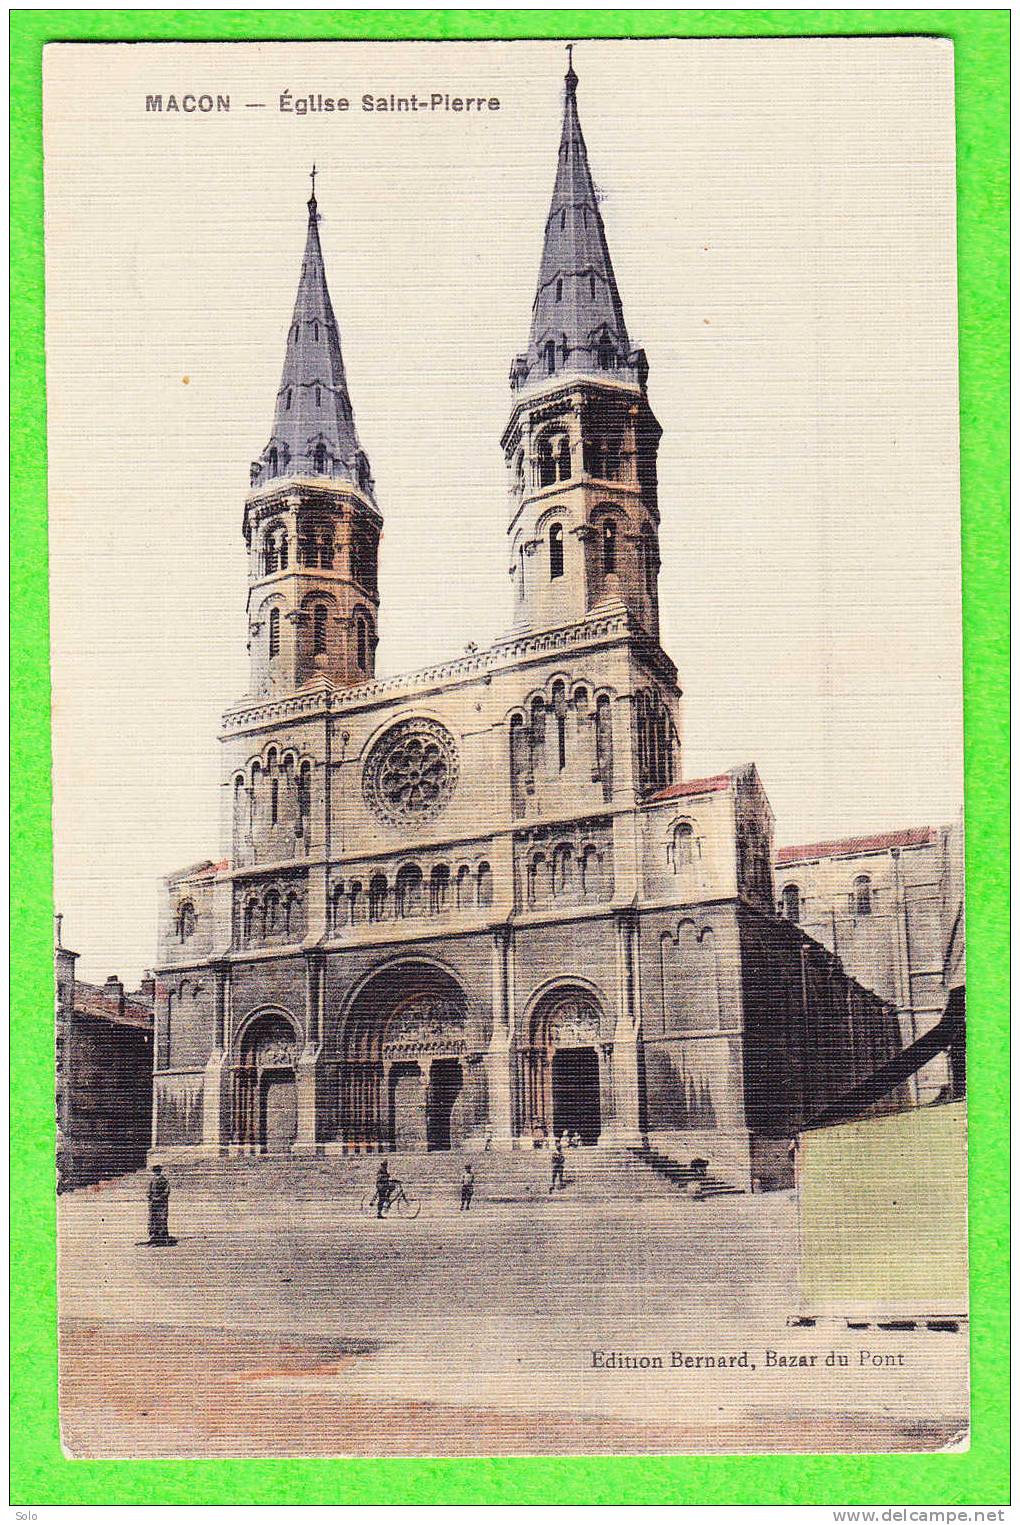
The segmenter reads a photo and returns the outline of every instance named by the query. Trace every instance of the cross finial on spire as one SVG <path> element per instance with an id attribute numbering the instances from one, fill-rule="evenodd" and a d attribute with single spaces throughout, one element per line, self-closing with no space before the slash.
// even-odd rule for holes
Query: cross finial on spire
<path id="1" fill-rule="evenodd" d="M 566 44 L 566 49 L 568 56 L 568 70 L 565 78 L 567 90 L 569 94 L 573 94 L 576 89 L 578 77 L 574 70 L 572 58 L 573 44 Z"/>
<path id="2" fill-rule="evenodd" d="M 310 173 L 312 199 L 315 199 L 315 182 L 318 171 L 314 161 Z"/>

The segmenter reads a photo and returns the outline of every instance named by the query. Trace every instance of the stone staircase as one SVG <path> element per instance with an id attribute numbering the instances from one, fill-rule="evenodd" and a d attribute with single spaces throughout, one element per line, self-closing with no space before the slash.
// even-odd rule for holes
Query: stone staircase
<path id="1" fill-rule="evenodd" d="M 677 1190 L 685 1192 L 696 1183 L 700 1186 L 700 1198 L 705 1199 L 721 1196 L 743 1194 L 743 1189 L 708 1169 L 704 1170 L 693 1170 L 690 1162 L 685 1164 L 647 1145 L 629 1151 L 645 1166 Z"/>
<path id="2" fill-rule="evenodd" d="M 391 1175 L 403 1181 L 411 1193 L 428 1203 L 458 1205 L 461 1174 L 468 1160 L 475 1166 L 476 1203 L 548 1202 L 551 1174 L 550 1149 L 524 1148 L 512 1151 L 457 1150 L 429 1152 L 311 1156 L 252 1156 L 220 1157 L 168 1162 L 165 1168 L 175 1194 L 199 1200 L 243 1205 L 332 1203 L 338 1211 L 356 1210 L 373 1187 L 380 1159 L 386 1158 Z M 689 1168 L 652 1149 L 598 1146 L 566 1149 L 565 1190 L 555 1197 L 592 1202 L 666 1199 L 675 1196 L 697 1177 Z M 136 1200 L 145 1193 L 147 1172 L 138 1172 L 84 1188 L 91 1193 Z M 738 1189 L 710 1172 L 703 1180 L 705 1197 L 735 1193 Z"/>

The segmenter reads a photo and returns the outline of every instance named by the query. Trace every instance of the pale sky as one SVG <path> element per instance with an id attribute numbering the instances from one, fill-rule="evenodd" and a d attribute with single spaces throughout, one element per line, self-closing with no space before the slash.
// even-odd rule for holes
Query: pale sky
<path id="1" fill-rule="evenodd" d="M 310 162 L 317 162 L 322 241 L 361 441 L 372 462 L 385 529 L 381 552 L 380 675 L 416 668 L 503 635 L 510 623 L 501 432 L 509 414 L 508 365 L 525 343 L 562 116 L 563 47 L 545 43 L 66 45 L 46 48 L 47 339 L 54 707 L 56 904 L 84 979 L 135 978 L 153 961 L 159 876 L 220 852 L 218 716 L 247 686 L 243 509 L 249 466 L 268 438 L 303 248 Z M 662 640 L 683 682 L 686 777 L 756 761 L 776 815 L 778 845 L 953 819 L 962 796 L 954 162 L 951 45 L 931 38 L 583 43 L 575 49 L 580 111 L 632 342 L 648 350 L 651 400 L 664 430 L 660 458 Z M 364 113 L 361 96 L 411 93 L 499 97 L 499 112 Z M 145 114 L 146 94 L 229 93 L 229 115 Z M 348 113 L 280 113 L 281 91 L 349 97 Z"/>

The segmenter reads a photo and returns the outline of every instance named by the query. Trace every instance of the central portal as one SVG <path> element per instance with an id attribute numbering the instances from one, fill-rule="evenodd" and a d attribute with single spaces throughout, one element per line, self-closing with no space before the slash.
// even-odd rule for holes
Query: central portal
<path id="1" fill-rule="evenodd" d="M 467 1011 L 464 994 L 453 978 L 433 965 L 412 960 L 380 971 L 361 991 L 350 1010 L 341 1041 L 339 1132 L 344 1143 L 357 1149 L 444 1150 L 458 1147 L 476 1122 L 480 1099 L 470 1084 L 471 1066 L 466 1075 Z"/>
<path id="2" fill-rule="evenodd" d="M 554 1135 L 578 1133 L 582 1144 L 595 1144 L 600 1132 L 599 1064 L 595 1048 L 557 1049 L 552 1061 L 552 1106 Z"/>

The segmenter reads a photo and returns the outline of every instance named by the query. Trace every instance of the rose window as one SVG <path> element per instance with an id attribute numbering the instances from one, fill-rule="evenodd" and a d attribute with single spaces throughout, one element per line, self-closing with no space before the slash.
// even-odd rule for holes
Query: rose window
<path id="1" fill-rule="evenodd" d="M 400 724 L 384 735 L 373 749 L 365 769 L 364 790 L 366 800 L 378 816 L 391 823 L 428 820 L 439 814 L 447 805 L 456 783 L 458 768 L 456 749 L 452 736 L 438 723 L 425 720 L 411 720 Z"/>

